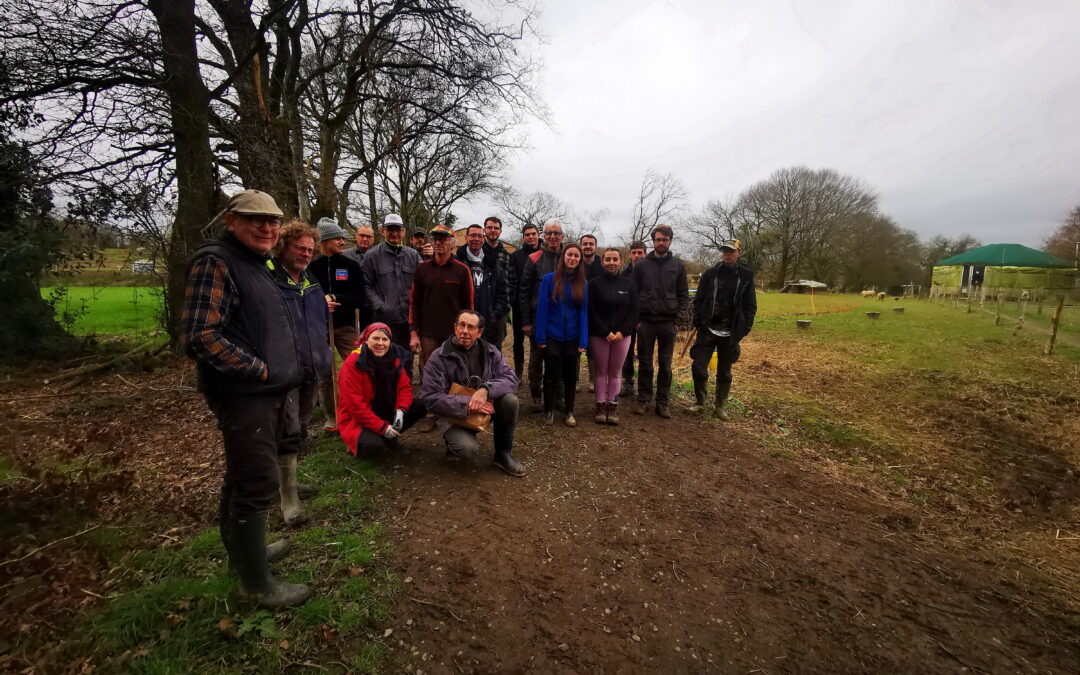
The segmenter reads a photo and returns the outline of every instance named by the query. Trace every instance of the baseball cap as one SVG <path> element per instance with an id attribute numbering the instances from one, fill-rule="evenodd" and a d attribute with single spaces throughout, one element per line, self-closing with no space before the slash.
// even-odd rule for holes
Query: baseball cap
<path id="1" fill-rule="evenodd" d="M 414 228 L 409 235 L 412 237 L 421 236 L 426 237 L 428 233 L 422 228 Z"/>
<path id="2" fill-rule="evenodd" d="M 283 212 L 269 194 L 255 189 L 248 189 L 233 195 L 227 202 L 226 210 L 231 213 L 246 215 L 284 216 Z"/>
<path id="3" fill-rule="evenodd" d="M 720 246 L 721 249 L 741 250 L 741 245 L 739 240 L 734 239 L 723 241 Z"/>
<path id="4" fill-rule="evenodd" d="M 454 233 L 449 227 L 443 224 L 437 224 L 429 231 L 432 237 L 453 237 Z"/>
<path id="5" fill-rule="evenodd" d="M 391 213 L 386 215 L 383 222 L 382 227 L 398 227 L 403 228 L 404 224 L 402 219 L 400 215 Z"/>

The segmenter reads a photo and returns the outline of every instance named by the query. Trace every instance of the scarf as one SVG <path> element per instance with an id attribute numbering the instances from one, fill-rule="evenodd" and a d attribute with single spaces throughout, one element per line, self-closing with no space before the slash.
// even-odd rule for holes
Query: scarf
<path id="1" fill-rule="evenodd" d="M 470 249 L 466 246 L 465 251 L 465 255 L 470 264 L 470 268 L 472 273 L 474 289 L 482 286 L 485 274 L 484 265 L 485 254 L 482 247 L 478 254 L 474 255 Z"/>
<path id="2" fill-rule="evenodd" d="M 375 322 L 366 328 L 360 339 L 360 351 L 356 363 L 357 368 L 371 373 L 374 386 L 374 396 L 370 404 L 373 412 L 383 420 L 391 421 L 395 413 L 398 382 L 397 373 L 397 359 L 396 347 L 393 343 L 382 357 L 376 356 L 366 345 L 367 340 L 377 330 L 383 330 L 388 335 L 392 334 L 387 324 Z"/>

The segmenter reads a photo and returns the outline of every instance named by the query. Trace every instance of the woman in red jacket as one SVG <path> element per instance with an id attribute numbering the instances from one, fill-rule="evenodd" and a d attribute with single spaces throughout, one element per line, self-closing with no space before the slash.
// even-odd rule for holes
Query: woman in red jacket
<path id="1" fill-rule="evenodd" d="M 412 354 L 404 348 L 391 342 L 391 330 L 385 323 L 373 323 L 367 327 L 360 339 L 358 348 L 353 351 L 344 362 L 339 373 L 339 391 L 337 416 L 340 435 L 353 455 L 368 454 L 397 447 L 398 436 L 427 414 L 422 401 L 413 399 L 409 374 Z"/>

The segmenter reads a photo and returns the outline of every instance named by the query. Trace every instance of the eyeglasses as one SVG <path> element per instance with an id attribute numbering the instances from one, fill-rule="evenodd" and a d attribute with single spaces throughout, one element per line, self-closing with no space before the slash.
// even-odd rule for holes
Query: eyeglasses
<path id="1" fill-rule="evenodd" d="M 403 228 L 403 226 L 393 224 L 383 225 L 383 229 L 395 231 L 404 229 Z"/>
<path id="2" fill-rule="evenodd" d="M 367 234 L 359 233 L 355 235 L 357 238 L 366 239 L 374 239 L 374 235 L 372 234 Z"/>
<path id="3" fill-rule="evenodd" d="M 473 232 L 475 233 L 469 233 L 467 234 L 467 238 L 483 238 L 485 235 L 482 233 L 477 233 Z"/>
<path id="4" fill-rule="evenodd" d="M 545 231 L 544 234 L 545 237 L 552 236 L 556 236 L 561 237 L 563 236 L 563 232 L 559 231 Z"/>
<path id="5" fill-rule="evenodd" d="M 655 237 L 651 240 L 656 243 L 667 243 L 671 242 L 671 238 L 663 237 Z"/>
<path id="6" fill-rule="evenodd" d="M 470 324 L 460 321 L 456 323 L 456 327 L 467 330 L 471 332 L 476 332 L 480 330 L 479 324 Z"/>
<path id="7" fill-rule="evenodd" d="M 281 227 L 282 222 L 280 217 L 274 216 L 260 215 L 238 214 L 247 220 L 251 222 L 257 227 L 268 227 L 272 229 L 277 229 Z"/>
<path id="8" fill-rule="evenodd" d="M 290 248 L 300 253 L 307 253 L 311 254 L 315 252 L 313 247 L 303 247 L 295 244 L 291 244 Z"/>

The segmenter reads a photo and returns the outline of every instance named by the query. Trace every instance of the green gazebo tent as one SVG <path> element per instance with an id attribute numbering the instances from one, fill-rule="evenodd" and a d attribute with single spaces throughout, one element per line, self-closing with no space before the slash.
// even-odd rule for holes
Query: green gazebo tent
<path id="1" fill-rule="evenodd" d="M 1071 263 L 1050 254 L 1017 244 L 990 244 L 939 261 L 933 269 L 932 284 L 934 293 L 949 293 L 966 292 L 972 285 L 986 293 L 988 289 L 1000 289 L 1008 295 L 1014 296 L 1027 289 L 1060 290 L 1072 290 L 1075 284 L 1076 270 Z"/>

